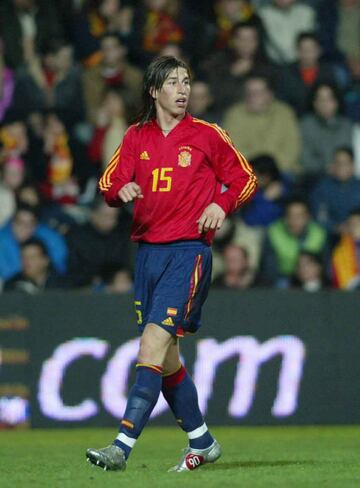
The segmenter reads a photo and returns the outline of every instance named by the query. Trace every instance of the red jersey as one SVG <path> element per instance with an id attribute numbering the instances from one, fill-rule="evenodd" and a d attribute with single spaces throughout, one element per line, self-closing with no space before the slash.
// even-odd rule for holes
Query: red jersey
<path id="1" fill-rule="evenodd" d="M 132 240 L 153 243 L 165 243 L 181 240 L 204 239 L 210 244 L 214 234 L 214 230 L 199 236 L 197 222 L 206 207 L 213 202 L 221 206 L 226 214 L 233 212 L 252 197 L 256 189 L 256 178 L 248 162 L 235 148 L 226 132 L 216 125 L 194 118 L 188 114 L 165 136 L 155 119 L 143 126 L 133 125 L 128 130 L 99 182 L 100 189 L 110 207 L 123 205 L 118 195 L 119 190 L 127 183 L 135 181 L 141 188 L 144 199 L 135 199 Z M 227 190 L 222 192 L 222 185 L 226 186 Z"/>

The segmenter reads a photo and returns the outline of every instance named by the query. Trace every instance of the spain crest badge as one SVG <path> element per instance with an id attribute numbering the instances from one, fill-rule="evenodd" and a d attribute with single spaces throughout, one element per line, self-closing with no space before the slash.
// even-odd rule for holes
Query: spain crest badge
<path id="1" fill-rule="evenodd" d="M 187 151 L 181 151 L 178 156 L 178 165 L 185 168 L 191 165 L 191 153 Z"/>

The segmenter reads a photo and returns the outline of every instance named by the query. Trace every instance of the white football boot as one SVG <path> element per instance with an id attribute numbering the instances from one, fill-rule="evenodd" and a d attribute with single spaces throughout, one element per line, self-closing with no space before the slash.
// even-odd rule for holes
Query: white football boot
<path id="1" fill-rule="evenodd" d="M 209 463 L 213 463 L 219 459 L 221 455 L 221 446 L 215 439 L 212 445 L 205 449 L 194 449 L 189 446 L 183 450 L 183 454 L 178 464 L 167 471 L 172 472 L 176 472 L 191 471 L 205 464 Z"/>

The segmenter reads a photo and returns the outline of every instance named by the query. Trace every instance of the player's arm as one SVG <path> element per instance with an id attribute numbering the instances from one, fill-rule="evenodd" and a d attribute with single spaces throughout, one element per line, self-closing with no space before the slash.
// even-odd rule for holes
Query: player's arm
<path id="1" fill-rule="evenodd" d="M 140 186 L 134 181 L 135 177 L 135 160 L 134 137 L 134 131 L 136 130 L 133 125 L 125 134 L 122 142 L 115 152 L 99 182 L 99 188 L 109 206 L 120 206 L 137 198 L 143 198 L 142 192 Z"/>
<path id="2" fill-rule="evenodd" d="M 216 126 L 210 136 L 210 159 L 217 177 L 219 181 L 227 187 L 226 191 L 216 196 L 213 202 L 205 209 L 198 222 L 200 233 L 213 229 L 219 229 L 227 215 L 235 211 L 252 198 L 256 191 L 257 185 L 256 177 L 250 165 L 244 156 L 237 151 L 226 132 Z"/>
<path id="3" fill-rule="evenodd" d="M 257 187 L 257 180 L 254 171 L 246 159 L 234 146 L 226 132 L 219 128 L 213 136 L 212 141 L 212 148 L 211 161 L 213 165 L 215 173 L 220 182 L 226 186 L 227 190 L 215 197 L 214 203 L 218 204 L 227 214 L 234 212 L 252 198 L 256 191 Z"/>

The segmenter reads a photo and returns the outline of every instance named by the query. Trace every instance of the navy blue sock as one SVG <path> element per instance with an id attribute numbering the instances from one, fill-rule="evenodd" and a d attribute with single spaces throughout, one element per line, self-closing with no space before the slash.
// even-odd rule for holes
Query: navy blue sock
<path id="1" fill-rule="evenodd" d="M 125 453 L 126 460 L 130 454 L 131 450 L 146 424 L 153 409 L 157 402 L 160 393 L 162 381 L 162 367 L 143 363 L 138 363 L 136 366 L 137 370 L 136 375 L 136 381 L 130 391 L 126 408 L 117 438 L 114 440 L 114 444 L 121 448 Z"/>
<path id="2" fill-rule="evenodd" d="M 162 392 L 171 409 L 175 416 L 178 425 L 188 434 L 190 447 L 197 449 L 204 449 L 208 447 L 215 441 L 209 432 L 199 408 L 196 388 L 191 378 L 184 367 L 182 365 L 177 372 L 171 375 L 163 377 L 162 388 Z"/>

